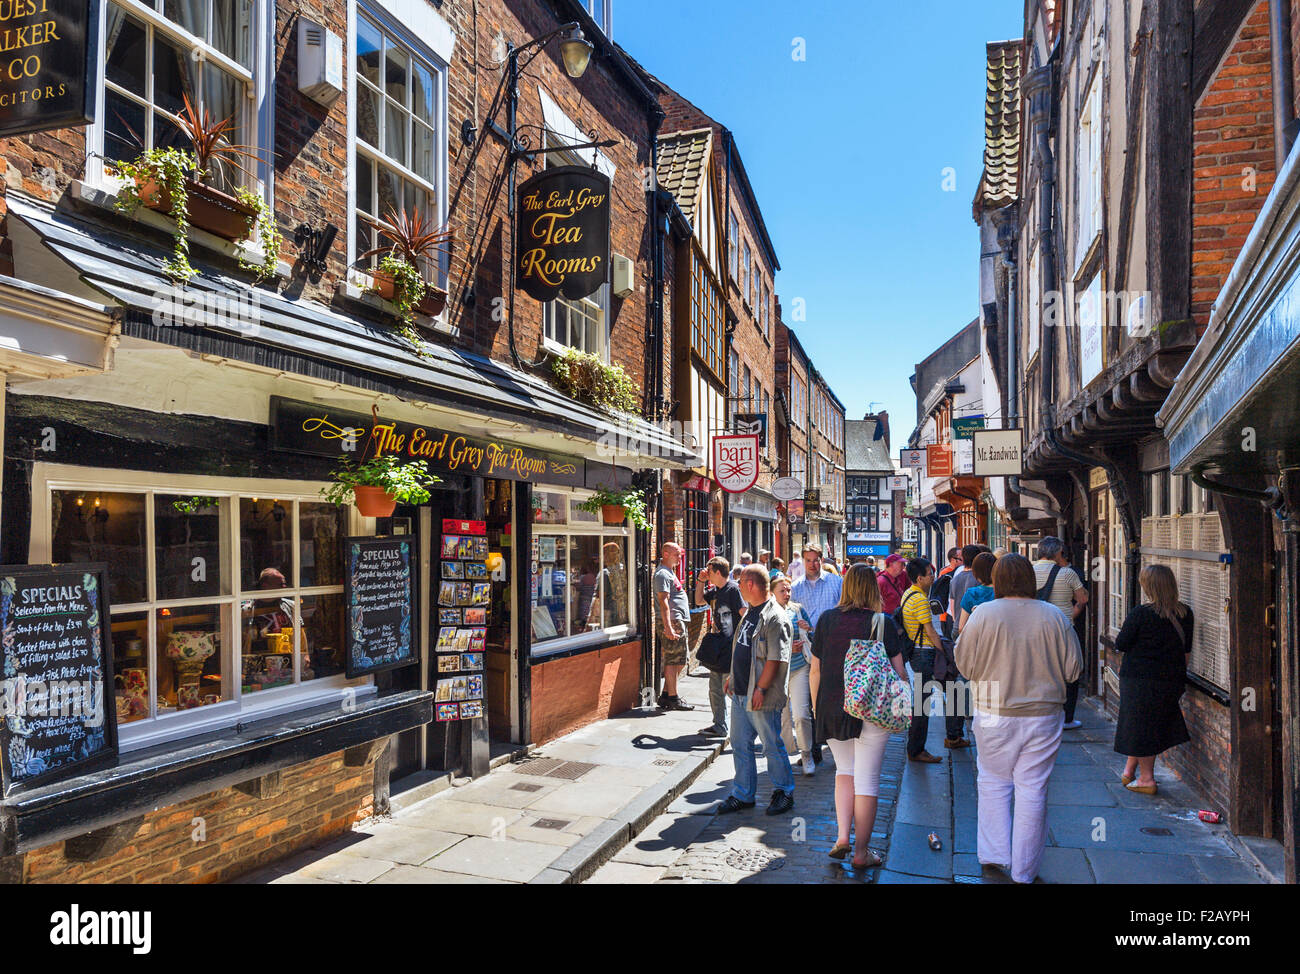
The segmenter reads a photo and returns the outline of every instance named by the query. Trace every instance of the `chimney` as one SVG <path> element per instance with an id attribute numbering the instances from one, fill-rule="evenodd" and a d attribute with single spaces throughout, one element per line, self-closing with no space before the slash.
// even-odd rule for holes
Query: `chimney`
<path id="1" fill-rule="evenodd" d="M 872 436 L 873 440 L 877 440 L 884 439 L 887 451 L 890 450 L 889 416 L 888 411 L 882 411 L 877 414 L 868 413 L 864 416 L 864 420 L 868 421 L 875 420 L 876 426 Z"/>

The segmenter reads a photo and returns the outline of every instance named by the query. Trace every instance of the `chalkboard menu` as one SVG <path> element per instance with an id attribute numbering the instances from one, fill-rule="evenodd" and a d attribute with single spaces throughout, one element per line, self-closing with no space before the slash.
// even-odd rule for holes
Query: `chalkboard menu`
<path id="1" fill-rule="evenodd" d="M 116 709 L 106 705 L 113 679 L 106 565 L 95 563 L 27 566 L 0 566 L 0 723 L 0 766 L 6 795 L 14 788 L 42 783 L 112 761 L 117 754 Z"/>
<path id="2" fill-rule="evenodd" d="M 409 536 L 392 537 L 357 537 L 345 539 L 345 600 L 348 614 L 346 645 L 347 651 L 346 674 L 350 679 L 416 663 L 418 659 L 412 624 L 414 586 L 412 569 L 413 541 Z"/>

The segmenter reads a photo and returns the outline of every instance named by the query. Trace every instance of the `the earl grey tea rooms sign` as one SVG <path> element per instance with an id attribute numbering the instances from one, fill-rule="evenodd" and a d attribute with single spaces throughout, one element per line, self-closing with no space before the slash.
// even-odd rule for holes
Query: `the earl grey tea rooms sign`
<path id="1" fill-rule="evenodd" d="M 93 121 L 96 96 L 99 0 L 0 0 L 0 137 L 86 124 Z"/>
<path id="2" fill-rule="evenodd" d="M 562 296 L 573 301 L 588 296 L 610 280 L 610 182 L 601 172 L 579 166 L 566 166 L 543 170 L 519 187 L 516 249 L 518 286 L 528 295 L 542 302 Z"/>

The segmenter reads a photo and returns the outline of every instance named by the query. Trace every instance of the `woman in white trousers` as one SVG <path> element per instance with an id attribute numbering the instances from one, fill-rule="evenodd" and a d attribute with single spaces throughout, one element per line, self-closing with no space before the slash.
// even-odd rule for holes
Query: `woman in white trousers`
<path id="1" fill-rule="evenodd" d="M 1082 674 L 1082 653 L 1068 616 L 1049 602 L 1038 601 L 1033 565 L 1022 555 L 1008 554 L 998 559 L 992 571 L 995 599 L 977 607 L 962 630 L 954 653 L 957 666 L 970 682 L 973 704 L 978 776 L 978 858 L 982 865 L 1005 867 L 1017 883 L 1033 883 L 1046 845 L 1047 789 L 1061 740 L 1067 686 Z"/>

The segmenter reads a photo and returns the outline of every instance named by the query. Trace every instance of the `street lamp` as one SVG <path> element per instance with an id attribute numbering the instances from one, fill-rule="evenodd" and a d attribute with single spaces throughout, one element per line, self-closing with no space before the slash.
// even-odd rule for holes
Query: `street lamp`
<path id="1" fill-rule="evenodd" d="M 560 44 L 562 57 L 566 71 L 572 79 L 579 79 L 584 73 L 587 67 L 594 48 L 592 44 L 587 40 L 578 26 L 574 24 L 567 32 Z"/>

